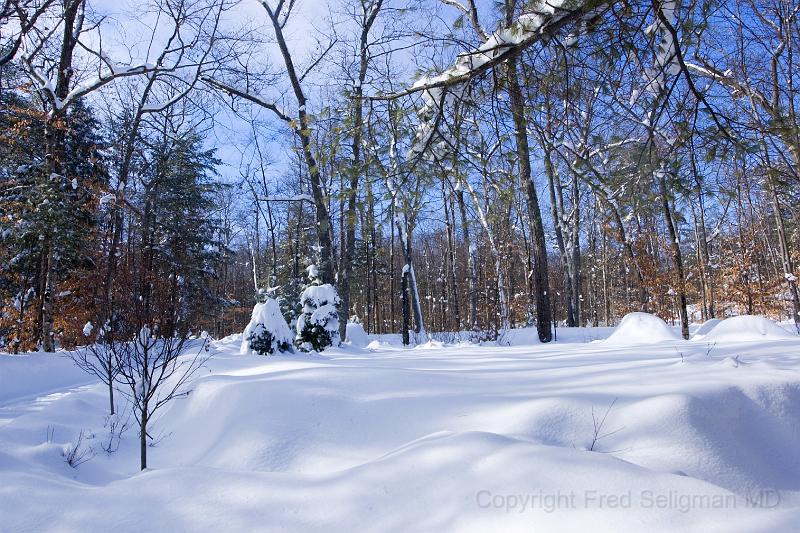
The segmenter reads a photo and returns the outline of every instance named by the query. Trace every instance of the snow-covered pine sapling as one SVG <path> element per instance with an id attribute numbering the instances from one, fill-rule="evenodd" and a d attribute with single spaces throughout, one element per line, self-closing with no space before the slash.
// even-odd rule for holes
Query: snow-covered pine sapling
<path id="1" fill-rule="evenodd" d="M 250 321 L 244 331 L 240 353 L 244 355 L 254 352 L 261 355 L 271 355 L 277 352 L 281 353 L 293 351 L 293 335 L 282 314 L 278 302 L 265 294 L 259 294 L 258 301 L 254 307 Z"/>
<path id="2" fill-rule="evenodd" d="M 300 300 L 302 308 L 302 313 L 298 318 L 296 328 L 297 334 L 294 343 L 303 351 L 322 351 L 328 347 L 339 343 L 339 324 L 338 311 L 341 301 L 335 288 L 330 284 L 321 284 L 316 266 L 312 265 L 307 268 L 312 283 L 301 293 Z"/>

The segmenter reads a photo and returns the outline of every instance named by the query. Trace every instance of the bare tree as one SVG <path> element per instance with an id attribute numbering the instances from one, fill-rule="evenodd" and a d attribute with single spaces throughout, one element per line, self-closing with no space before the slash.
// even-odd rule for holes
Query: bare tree
<path id="1" fill-rule="evenodd" d="M 748 118 L 752 130 L 758 134 L 755 143 L 766 168 L 765 185 L 772 209 L 784 279 L 788 289 L 796 329 L 800 332 L 800 293 L 785 220 L 785 207 L 780 197 L 779 185 L 783 180 L 800 180 L 800 136 L 797 131 L 800 120 L 797 109 L 797 72 L 794 56 L 797 44 L 800 7 L 795 0 L 782 0 L 764 3 L 751 0 L 736 3 L 736 9 L 728 9 L 730 26 L 726 25 L 721 31 L 729 31 L 737 37 L 732 41 L 736 53 L 714 54 L 714 47 L 706 47 L 694 62 L 680 58 L 686 72 L 713 82 L 724 89 L 730 107 L 739 108 Z M 677 28 L 669 26 L 671 32 L 677 36 Z M 758 49 L 760 54 L 749 54 L 752 49 Z M 715 37 L 713 28 L 708 33 Z"/>
<path id="2" fill-rule="evenodd" d="M 108 388 L 109 408 L 110 415 L 115 415 L 114 387 L 120 370 L 113 349 L 113 339 L 107 338 L 105 328 L 101 327 L 93 343 L 70 352 L 70 356 L 74 363 L 86 372 L 97 377 Z"/>
<path id="3" fill-rule="evenodd" d="M 200 368 L 207 358 L 205 354 L 208 348 L 207 340 L 203 338 L 200 342 L 189 341 L 185 334 L 179 333 L 161 335 L 145 325 L 132 340 L 114 342 L 110 344 L 119 373 L 119 380 L 127 389 L 126 396 L 130 399 L 139 429 L 140 445 L 140 469 L 147 469 L 147 453 L 149 433 L 149 424 L 156 412 L 165 405 L 176 398 L 189 394 L 188 385 L 195 372 Z"/>
<path id="4" fill-rule="evenodd" d="M 347 322 L 350 316 L 351 300 L 351 284 L 352 260 L 355 253 L 357 215 L 356 210 L 357 192 L 365 167 L 361 154 L 364 128 L 364 113 L 363 86 L 365 82 L 370 59 L 369 35 L 383 4 L 383 0 L 361 0 L 357 23 L 359 31 L 358 35 L 357 56 L 358 60 L 357 71 L 352 89 L 352 119 L 350 177 L 345 193 L 346 199 L 346 212 L 344 218 L 344 227 L 345 240 L 342 252 L 338 279 L 340 296 L 342 300 L 339 319 L 340 339 L 345 339 Z"/>
<path id="5" fill-rule="evenodd" d="M 0 6 L 0 25 L 5 33 L 0 41 L 0 67 L 12 61 L 17 55 L 26 35 L 34 29 L 40 17 L 48 12 L 55 0 L 4 0 Z"/>
<path id="6" fill-rule="evenodd" d="M 279 0 L 274 6 L 265 1 L 261 2 L 275 37 L 297 107 L 294 119 L 276 103 L 253 93 L 250 86 L 241 87 L 234 83 L 230 83 L 213 76 L 207 76 L 203 78 L 207 84 L 221 91 L 269 110 L 289 126 L 300 142 L 302 155 L 306 168 L 315 209 L 317 238 L 320 249 L 320 262 L 318 266 L 322 283 L 334 284 L 334 266 L 333 231 L 326 191 L 314 147 L 314 128 L 307 106 L 309 102 L 303 84 L 304 79 L 318 64 L 333 44 L 321 52 L 320 56 L 303 72 L 299 71 L 284 35 L 284 30 L 292 15 L 295 1 Z M 251 73 L 245 68 L 246 72 L 238 72 L 237 77 L 250 81 Z"/>

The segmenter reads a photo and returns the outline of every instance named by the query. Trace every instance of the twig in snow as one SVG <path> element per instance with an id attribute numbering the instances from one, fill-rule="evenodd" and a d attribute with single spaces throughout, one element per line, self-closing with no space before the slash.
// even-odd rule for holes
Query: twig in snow
<path id="1" fill-rule="evenodd" d="M 599 419 L 595 416 L 594 407 L 592 407 L 593 433 L 593 438 L 590 446 L 589 447 L 589 451 L 593 451 L 599 440 L 610 436 L 620 431 L 622 428 L 603 434 L 601 433 L 607 418 L 611 410 L 617 402 L 618 398 L 617 396 L 611 403 L 603 415 L 602 419 Z"/>
<path id="2" fill-rule="evenodd" d="M 72 468 L 76 468 L 80 465 L 92 459 L 95 455 L 94 451 L 91 446 L 84 446 L 85 432 L 81 429 L 76 444 L 68 443 L 63 450 L 63 455 L 66 461 Z"/>

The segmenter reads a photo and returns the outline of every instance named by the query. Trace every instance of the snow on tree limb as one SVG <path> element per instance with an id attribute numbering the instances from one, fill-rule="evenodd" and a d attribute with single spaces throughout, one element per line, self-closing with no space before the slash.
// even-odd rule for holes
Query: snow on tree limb
<path id="1" fill-rule="evenodd" d="M 4 31 L 8 33 L 10 29 L 9 20 L 12 16 L 16 18 L 17 30 L 13 35 L 0 45 L 0 67 L 12 61 L 23 44 L 25 36 L 30 30 L 36 26 L 37 22 L 50 8 L 55 0 L 45 0 L 39 4 L 20 2 L 5 2 L 4 6 L 7 11 L 3 11 L 9 18 L 3 19 Z"/>
<path id="2" fill-rule="evenodd" d="M 306 201 L 313 204 L 314 200 L 312 196 L 308 194 L 295 194 L 297 195 L 285 196 L 276 195 L 260 198 L 259 197 L 259 201 L 266 202 L 293 202 L 297 201 L 301 202 Z"/>
<path id="3" fill-rule="evenodd" d="M 390 100 L 421 92 L 424 103 L 419 112 L 421 120 L 411 152 L 417 154 L 424 152 L 430 144 L 436 133 L 438 121 L 446 104 L 450 102 L 458 90 L 466 92 L 469 81 L 516 56 L 530 46 L 551 37 L 564 27 L 587 17 L 599 14 L 612 4 L 615 0 L 539 0 L 528 13 L 522 14 L 513 25 L 495 32 L 474 50 L 458 56 L 453 65 L 438 75 L 431 77 L 422 77 L 409 88 L 403 91 L 389 95 L 372 96 L 372 100 Z M 462 10 L 467 8 L 460 4 Z"/>
<path id="4" fill-rule="evenodd" d="M 612 4 L 614 0 L 587 1 L 553 0 L 547 0 L 539 3 L 532 12 L 521 15 L 511 27 L 499 30 L 475 50 L 459 55 L 453 65 L 437 76 L 420 78 L 414 85 L 402 91 L 386 95 L 376 95 L 369 98 L 373 100 L 391 100 L 420 92 L 429 93 L 426 99 L 436 99 L 434 95 L 444 89 L 465 83 L 520 53 L 530 46 L 551 37 L 564 27 L 588 16 L 599 14 Z"/>
<path id="5" fill-rule="evenodd" d="M 750 97 L 760 105 L 763 109 L 770 109 L 771 105 L 768 98 L 758 91 L 753 89 L 746 84 L 742 83 L 734 77 L 731 69 L 723 72 L 709 65 L 702 65 L 690 62 L 685 63 L 687 69 L 696 74 L 720 83 L 729 90 L 734 98 L 739 97 Z"/>
<path id="6" fill-rule="evenodd" d="M 215 40 L 222 14 L 229 6 L 228 0 L 222 0 L 211 5 L 188 11 L 184 8 L 164 12 L 168 17 L 172 26 L 162 50 L 156 59 L 127 64 L 115 61 L 107 55 L 102 43 L 102 36 L 96 46 L 85 42 L 81 38 L 91 30 L 99 30 L 99 23 L 88 29 L 83 27 L 85 3 L 75 2 L 69 4 L 69 9 L 77 10 L 69 29 L 64 27 L 67 19 L 63 16 L 57 17 L 52 25 L 46 20 L 38 28 L 35 24 L 41 13 L 37 11 L 27 18 L 20 12 L 20 32 L 17 47 L 21 48 L 20 60 L 37 90 L 49 105 L 51 116 L 59 114 L 76 101 L 120 78 L 146 76 L 152 80 L 161 74 L 185 84 L 186 88 L 165 102 L 142 107 L 144 113 L 161 111 L 173 105 L 187 94 L 196 84 L 210 54 Z M 54 64 L 55 56 L 47 50 L 61 31 L 71 34 L 70 42 L 58 45 L 70 52 L 70 59 L 77 50 L 83 53 L 93 63 L 88 69 L 95 71 L 93 75 L 72 87 L 72 68 L 61 69 Z M 203 39 L 210 35 L 209 40 L 197 61 L 188 61 L 188 54 L 202 44 Z M 50 6 L 53 2 L 45 0 L 41 6 Z M 210 24 L 210 34 L 201 30 Z M 153 28 L 153 35 L 162 28 Z M 193 74 L 187 76 L 187 70 L 192 70 Z M 190 30 L 195 33 L 187 35 Z"/>
<path id="7" fill-rule="evenodd" d="M 106 59 L 103 63 L 108 67 L 95 77 L 85 81 L 74 88 L 62 99 L 57 96 L 55 90 L 55 83 L 39 68 L 33 62 L 34 55 L 42 48 L 40 44 L 22 54 L 22 60 L 31 76 L 38 84 L 37 90 L 42 93 L 52 106 L 52 112 L 61 111 L 75 101 L 119 78 L 135 76 L 158 71 L 166 71 L 171 69 L 147 63 L 143 63 L 129 66 L 116 64 Z"/>

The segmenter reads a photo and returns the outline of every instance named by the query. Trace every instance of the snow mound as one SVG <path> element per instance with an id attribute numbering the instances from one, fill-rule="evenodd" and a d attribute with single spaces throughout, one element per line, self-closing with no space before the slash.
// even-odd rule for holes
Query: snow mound
<path id="1" fill-rule="evenodd" d="M 346 340 L 350 345 L 358 347 L 365 347 L 371 342 L 369 336 L 365 331 L 362 324 L 350 322 L 346 325 Z"/>
<path id="2" fill-rule="evenodd" d="M 503 343 L 507 346 L 520 346 L 541 344 L 538 335 L 538 330 L 534 327 L 525 327 L 523 328 L 516 328 L 506 331 L 502 339 Z"/>
<path id="3" fill-rule="evenodd" d="M 707 341 L 724 342 L 739 342 L 786 339 L 798 338 L 797 336 L 787 331 L 774 322 L 764 316 L 742 315 L 723 320 L 702 338 Z"/>
<path id="4" fill-rule="evenodd" d="M 722 509 L 712 507 L 680 513 L 673 504 L 641 509 L 641 494 L 705 495 L 726 502 L 733 495 L 723 489 L 690 477 L 661 472 L 653 473 L 609 455 L 564 448 L 543 446 L 485 432 L 431 434 L 379 458 L 333 476 L 315 475 L 299 480 L 269 472 L 253 471 L 240 472 L 205 468 L 157 469 L 111 484 L 99 491 L 79 485 L 71 490 L 68 502 L 52 483 L 38 487 L 19 473 L 8 477 L 15 487 L 25 482 L 26 492 L 9 491 L 2 505 L 9 510 L 6 523 L 9 531 L 30 530 L 33 494 L 42 507 L 44 516 L 38 515 L 35 523 L 43 529 L 70 531 L 136 531 L 141 529 L 142 517 L 161 509 L 165 500 L 180 508 L 180 512 L 158 512 L 158 531 L 360 531 L 380 533 L 400 531 L 449 532 L 486 531 L 529 531 L 532 522 L 542 531 L 584 531 L 588 522 L 594 532 L 641 531 L 644 522 L 648 531 L 791 531 L 792 516 L 787 511 L 754 509 L 740 500 Z M 600 506 L 595 495 L 632 495 L 631 504 Z M 99 508 L 108 511 L 102 524 L 89 522 Z M 175 495 L 191 495 L 191 506 Z"/>
<path id="5" fill-rule="evenodd" d="M 275 299 L 267 298 L 265 302 L 256 304 L 252 312 L 251 319 L 246 328 L 242 336 L 240 354 L 245 355 L 253 353 L 250 344 L 250 338 L 253 334 L 258 335 L 263 329 L 271 334 L 277 344 L 287 344 L 291 345 L 294 337 L 281 312 L 279 305 Z"/>
<path id="6" fill-rule="evenodd" d="M 675 331 L 668 326 L 663 320 L 656 316 L 648 313 L 638 312 L 634 312 L 626 315 L 615 330 L 604 342 L 611 345 L 620 346 L 638 344 L 653 344 L 665 341 L 675 341 L 682 340 Z"/>

